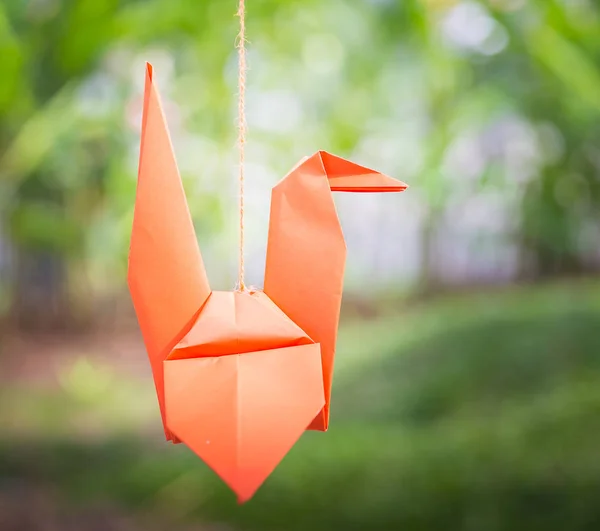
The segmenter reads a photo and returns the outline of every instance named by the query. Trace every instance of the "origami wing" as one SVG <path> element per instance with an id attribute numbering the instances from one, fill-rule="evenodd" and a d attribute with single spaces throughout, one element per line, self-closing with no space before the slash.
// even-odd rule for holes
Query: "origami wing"
<path id="1" fill-rule="evenodd" d="M 297 324 L 316 342 L 321 344 L 322 366 L 326 404 L 308 428 L 325 432 L 328 427 L 334 357 L 342 295 L 346 247 L 331 191 L 364 192 L 402 192 L 408 185 L 372 170 L 322 151 L 302 161 L 281 181 L 273 188 L 267 250 L 264 292 Z"/>
<path id="2" fill-rule="evenodd" d="M 147 63 L 142 126 L 138 180 L 129 257 L 128 282 L 135 309 L 151 364 L 166 436 L 170 440 L 174 439 L 167 428 L 165 417 L 163 361 L 188 330 L 211 292 L 175 159 L 165 119 L 157 90 L 152 78 L 152 66 Z"/>

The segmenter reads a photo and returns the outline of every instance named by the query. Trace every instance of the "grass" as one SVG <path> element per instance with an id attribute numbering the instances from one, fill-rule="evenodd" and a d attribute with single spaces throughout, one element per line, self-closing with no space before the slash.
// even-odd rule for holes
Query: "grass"
<path id="1" fill-rule="evenodd" d="M 149 384 L 121 379 L 104 367 L 103 377 L 86 387 L 80 384 L 99 372 L 82 362 L 64 372 L 61 391 L 25 390 L 16 382 L 5 389 L 0 414 L 13 427 L 0 433 L 0 475 L 7 484 L 16 481 L 53 486 L 70 506 L 102 502 L 115 504 L 155 522 L 170 526 L 214 521 L 245 530 L 467 530 L 479 531 L 596 530 L 600 528 L 600 458 L 600 284 L 592 282 L 453 296 L 396 309 L 370 322 L 347 322 L 340 332 L 331 429 L 327 434 L 307 432 L 249 504 L 237 507 L 234 497 L 186 447 L 162 444 L 158 430 L 147 430 L 158 422 Z"/>

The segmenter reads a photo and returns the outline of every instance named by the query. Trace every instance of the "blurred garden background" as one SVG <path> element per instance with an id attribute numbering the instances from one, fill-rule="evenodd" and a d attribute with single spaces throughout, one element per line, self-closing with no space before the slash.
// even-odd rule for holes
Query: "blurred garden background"
<path id="1" fill-rule="evenodd" d="M 329 433 L 306 433 L 248 505 L 241 506 L 214 474 L 184 446 L 165 444 L 151 376 L 125 282 L 136 181 L 145 60 L 152 62 L 209 276 L 215 289 L 233 289 L 237 272 L 236 93 L 236 0 L 1 0 L 0 9 L 0 527 L 1 531 L 102 530 L 214 530 L 597 531 L 600 521 L 600 3 L 587 0 L 247 0 L 248 55 L 246 217 L 248 283 L 262 286 L 270 189 L 301 157 L 322 148 L 410 183 L 406 193 L 335 196 L 348 245 L 348 262 Z"/>

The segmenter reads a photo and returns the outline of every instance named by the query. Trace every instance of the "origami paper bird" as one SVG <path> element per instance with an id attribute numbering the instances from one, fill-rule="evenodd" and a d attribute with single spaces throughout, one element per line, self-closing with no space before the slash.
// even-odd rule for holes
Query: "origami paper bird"
<path id="1" fill-rule="evenodd" d="M 223 292 L 211 291 L 192 223 L 150 64 L 147 64 L 139 168 L 129 260 L 128 283 L 153 372 L 166 438 L 176 443 L 184 442 L 236 492 L 240 503 L 250 498 L 306 429 L 327 431 L 334 357 L 342 293 L 346 248 L 331 192 L 401 192 L 408 187 L 402 182 L 322 151 L 302 160 L 272 191 L 264 291 Z"/>

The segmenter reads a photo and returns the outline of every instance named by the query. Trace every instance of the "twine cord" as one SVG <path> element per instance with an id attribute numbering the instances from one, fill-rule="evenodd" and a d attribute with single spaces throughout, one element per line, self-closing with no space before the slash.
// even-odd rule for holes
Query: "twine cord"
<path id="1" fill-rule="evenodd" d="M 246 60 L 245 15 L 245 0 L 239 0 L 237 15 L 239 19 L 240 27 L 236 43 L 236 47 L 238 51 L 238 139 L 239 158 L 238 169 L 239 191 L 239 257 L 238 280 L 238 290 L 243 292 L 246 288 L 244 278 L 245 269 L 244 264 L 244 176 L 245 155 L 244 151 L 246 140 L 245 97 L 246 72 L 247 68 Z"/>

